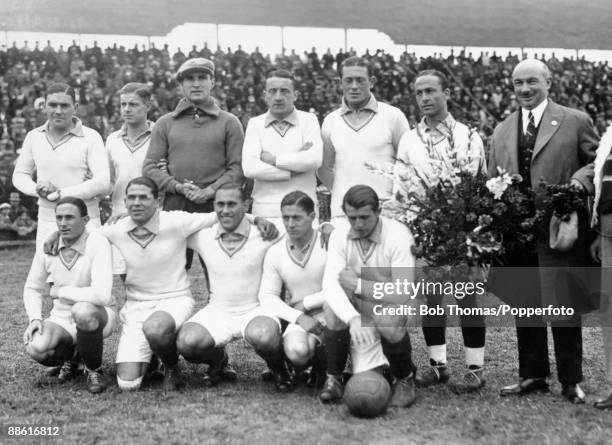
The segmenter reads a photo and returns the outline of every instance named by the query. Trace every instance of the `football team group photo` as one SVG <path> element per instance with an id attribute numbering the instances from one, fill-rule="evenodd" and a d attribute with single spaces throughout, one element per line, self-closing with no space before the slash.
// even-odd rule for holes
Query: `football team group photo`
<path id="1" fill-rule="evenodd" d="M 0 440 L 65 441 L 69 443 L 493 443 L 603 444 L 612 441 L 612 71 L 612 54 L 558 49 L 565 47 L 606 48 L 605 33 L 585 37 L 560 30 L 567 1 L 547 0 L 545 6 L 487 4 L 482 15 L 503 22 L 504 11 L 513 19 L 488 41 L 473 34 L 451 46 L 380 49 L 345 32 L 339 50 L 315 48 L 316 31 L 304 33 L 306 51 L 288 47 L 287 10 L 304 16 L 306 26 L 323 11 L 293 2 L 233 2 L 237 23 L 260 25 L 262 11 L 281 29 L 280 52 L 265 48 L 264 35 L 239 30 L 224 50 L 218 24 L 215 45 L 203 38 L 165 43 L 82 43 L 80 34 L 64 46 L 51 21 L 6 19 L 0 52 L 0 306 Z M 394 13 L 411 15 L 412 38 L 420 32 L 414 18 L 451 29 L 451 36 L 416 42 L 445 45 L 463 30 L 455 21 L 441 23 L 444 6 L 392 0 L 367 18 L 374 4 L 328 1 L 330 18 L 343 10 L 351 28 L 380 28 Z M 228 5 L 177 3 L 180 15 L 209 6 L 212 21 L 223 22 Z M 140 17 L 131 32 L 119 22 L 106 24 L 109 34 L 139 34 Z M 157 17 L 154 5 L 120 5 L 116 8 Z M 612 10 L 600 3 L 584 7 L 585 21 Z M 56 7 L 49 17 L 67 17 L 75 3 L 61 0 Z M 12 1 L 5 12 L 36 14 Z M 472 4 L 456 20 L 476 19 Z M 30 40 L 19 42 L 16 31 L 35 32 Z M 520 19 L 522 8 L 533 8 L 532 17 Z M 512 20 L 525 20 L 514 34 Z M 480 50 L 466 47 L 479 40 Z M 542 23 L 546 15 L 559 22 Z"/>

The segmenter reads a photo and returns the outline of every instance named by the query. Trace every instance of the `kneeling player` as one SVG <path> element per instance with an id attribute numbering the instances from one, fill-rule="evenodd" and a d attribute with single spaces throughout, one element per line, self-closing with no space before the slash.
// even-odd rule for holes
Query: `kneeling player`
<path id="1" fill-rule="evenodd" d="M 61 382 L 76 377 L 80 363 L 77 357 L 84 362 L 87 373 L 87 389 L 93 393 L 102 392 L 106 387 L 106 381 L 101 371 L 103 344 L 103 338 L 110 335 L 114 327 L 116 315 L 111 307 L 112 273 L 111 247 L 106 239 L 97 233 L 89 233 L 85 228 L 89 219 L 85 203 L 80 198 L 66 197 L 59 200 L 55 210 L 56 220 L 60 233 L 58 256 L 45 255 L 41 250 L 36 253 L 24 288 L 24 303 L 30 322 L 23 336 L 27 353 L 36 361 L 47 366 L 61 366 L 58 377 Z M 51 281 L 50 295 L 53 299 L 53 306 L 49 317 L 43 321 L 41 314 L 43 297 Z"/>
<path id="2" fill-rule="evenodd" d="M 194 234 L 189 241 L 189 246 L 198 252 L 206 265 L 210 280 L 210 292 L 209 303 L 184 324 L 178 334 L 177 343 L 179 352 L 191 363 L 207 363 L 209 367 L 204 382 L 208 386 L 216 385 L 222 378 L 235 379 L 235 372 L 228 366 L 228 357 L 224 347 L 227 343 L 243 337 L 266 362 L 275 375 L 276 386 L 281 390 L 288 390 L 291 386 L 291 378 L 284 360 L 280 330 L 280 322 L 276 317 L 268 315 L 259 305 L 258 294 L 265 254 L 274 241 L 265 241 L 259 233 L 252 229 L 245 216 L 248 203 L 241 187 L 229 184 L 220 187 L 216 192 L 214 206 L 220 224 Z"/>
<path id="3" fill-rule="evenodd" d="M 415 368 L 411 358 L 411 346 L 406 327 L 407 316 L 377 315 L 376 305 L 397 306 L 404 299 L 397 295 L 385 295 L 383 299 L 374 299 L 373 294 L 374 282 L 394 282 L 398 279 L 413 280 L 415 261 L 411 248 L 414 242 L 409 230 L 401 223 L 380 216 L 379 199 L 374 190 L 366 185 L 358 185 L 350 188 L 343 199 L 342 207 L 350 224 L 350 229 L 338 228 L 331 234 L 323 282 L 323 290 L 330 309 L 326 311 L 325 343 L 326 347 L 328 376 L 319 398 L 326 403 L 337 401 L 342 397 L 343 390 L 341 378 L 350 349 L 354 373 L 382 367 L 388 360 L 393 378 L 393 389 L 392 406 L 409 406 L 414 402 L 415 396 L 414 382 Z"/>
<path id="4" fill-rule="evenodd" d="M 119 387 L 123 390 L 133 390 L 139 388 L 153 353 L 162 360 L 165 370 L 163 386 L 165 390 L 173 390 L 184 386 L 185 381 L 178 365 L 178 354 L 176 344 L 176 332 L 193 312 L 194 302 L 185 268 L 185 253 L 188 237 L 199 230 L 212 226 L 218 220 L 215 213 L 166 212 L 158 210 L 158 187 L 150 178 L 141 177 L 130 180 L 126 188 L 125 202 L 129 217 L 121 220 L 115 225 L 102 227 L 101 231 L 120 252 L 125 264 L 125 270 L 116 272 L 125 274 L 125 281 L 127 301 L 121 311 L 122 330 L 117 353 L 117 378 Z M 267 223 L 263 221 L 257 225 L 266 233 Z"/>
<path id="5" fill-rule="evenodd" d="M 316 217 L 313 200 L 304 192 L 295 191 L 286 195 L 281 202 L 281 211 L 286 233 L 282 240 L 271 247 L 266 254 L 259 296 L 262 306 L 267 311 L 289 323 L 283 334 L 283 346 L 286 357 L 298 372 L 312 363 L 310 380 L 313 385 L 322 385 L 325 375 L 325 352 L 319 336 L 322 332 L 323 306 L 322 280 L 326 257 L 326 252 L 319 241 L 320 235 L 313 228 L 313 223 Z M 284 287 L 290 296 L 289 300 L 284 302 L 282 292 Z"/>

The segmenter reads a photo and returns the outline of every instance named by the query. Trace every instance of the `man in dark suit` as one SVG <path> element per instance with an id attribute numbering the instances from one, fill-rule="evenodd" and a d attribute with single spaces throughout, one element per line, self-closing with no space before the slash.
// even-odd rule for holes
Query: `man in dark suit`
<path id="1" fill-rule="evenodd" d="M 514 88 L 520 108 L 497 126 L 493 135 L 489 163 L 489 174 L 497 176 L 499 167 L 512 174 L 519 173 L 525 186 L 537 187 L 542 178 L 549 184 L 563 184 L 571 182 L 589 194 L 593 194 L 593 171 L 592 164 L 599 139 L 590 119 L 585 113 L 558 105 L 547 98 L 552 79 L 548 67 L 537 60 L 524 60 L 515 67 L 512 77 Z M 508 301 L 514 297 L 523 300 L 518 306 L 542 307 L 551 304 L 559 306 L 559 293 L 568 293 L 567 286 L 559 285 L 562 268 L 584 265 L 586 251 L 586 232 L 588 227 L 586 215 L 581 217 L 578 241 L 568 253 L 551 249 L 548 244 L 548 224 L 536 241 L 536 253 L 531 255 L 521 253 L 514 255 L 509 266 L 530 267 L 526 272 L 534 281 L 521 280 L 505 275 L 495 291 Z M 550 374 L 547 341 L 547 321 L 541 317 L 517 318 L 516 323 L 519 358 L 519 382 L 501 389 L 501 396 L 522 395 L 537 391 L 546 392 L 549 388 L 546 378 Z M 573 403 L 584 403 L 586 396 L 578 384 L 582 381 L 582 338 L 580 314 L 567 319 L 551 321 L 558 375 L 564 397 Z M 516 285 L 517 281 L 526 285 Z"/>

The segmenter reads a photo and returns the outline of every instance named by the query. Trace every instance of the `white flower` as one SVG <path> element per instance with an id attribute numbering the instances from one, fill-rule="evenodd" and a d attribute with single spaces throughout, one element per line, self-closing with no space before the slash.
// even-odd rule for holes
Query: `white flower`
<path id="1" fill-rule="evenodd" d="M 504 172 L 504 173 L 487 181 L 486 184 L 487 189 L 493 194 L 495 199 L 500 199 L 503 194 L 508 187 L 512 184 L 512 177 Z"/>

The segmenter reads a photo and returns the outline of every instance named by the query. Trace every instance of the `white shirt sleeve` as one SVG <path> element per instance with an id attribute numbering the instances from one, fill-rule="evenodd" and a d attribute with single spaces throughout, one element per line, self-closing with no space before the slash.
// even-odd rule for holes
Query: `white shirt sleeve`
<path id="1" fill-rule="evenodd" d="M 307 114 L 304 119 L 299 123 L 302 127 L 304 144 L 309 142 L 313 145 L 310 148 L 296 152 L 278 154 L 276 157 L 276 166 L 280 168 L 297 172 L 307 172 L 318 168 L 322 165 L 323 149 L 323 145 L 320 128 L 315 115 Z"/>
<path id="2" fill-rule="evenodd" d="M 346 295 L 338 280 L 339 274 L 346 266 L 346 232 L 339 230 L 335 230 L 330 237 L 326 263 L 322 283 L 326 301 L 334 312 L 343 322 L 348 323 L 348 321 L 359 314 Z"/>
<path id="3" fill-rule="evenodd" d="M 268 250 L 264 261 L 262 277 L 259 292 L 259 300 L 262 308 L 267 309 L 272 314 L 291 323 L 295 323 L 297 319 L 303 312 L 293 308 L 285 302 L 281 300 L 281 293 L 283 281 L 278 269 L 274 251 Z"/>
<path id="4" fill-rule="evenodd" d="M 175 220 L 180 226 L 183 233 L 186 238 L 191 235 L 199 231 L 213 226 L 218 221 L 216 212 L 204 213 L 190 213 L 182 211 L 171 211 L 169 216 Z"/>
<path id="5" fill-rule="evenodd" d="M 321 308 L 325 302 L 325 291 L 320 291 L 315 293 L 308 295 L 303 298 L 302 303 L 307 311 L 315 309 Z"/>
<path id="6" fill-rule="evenodd" d="M 323 153 L 322 164 L 317 172 L 317 176 L 326 187 L 331 191 L 333 186 L 334 178 L 335 150 L 331 138 L 331 127 L 332 125 L 330 115 L 324 120 L 321 131 L 321 135 L 323 144 Z"/>
<path id="7" fill-rule="evenodd" d="M 13 184 L 19 191 L 29 196 L 39 197 L 36 191 L 36 183 L 33 178 L 36 167 L 32 152 L 32 139 L 31 132 L 26 135 L 23 143 L 21 151 L 16 163 L 12 178 Z"/>
<path id="8" fill-rule="evenodd" d="M 243 146 L 242 157 L 242 167 L 245 176 L 249 178 L 271 181 L 284 181 L 290 179 L 291 173 L 287 170 L 281 169 L 264 162 L 260 159 L 261 155 L 262 149 L 256 125 L 260 124 L 260 122 L 251 120 L 247 125 Z"/>
<path id="9" fill-rule="evenodd" d="M 35 319 L 42 319 L 42 311 L 43 297 L 47 292 L 47 283 L 48 273 L 45 266 L 45 254 L 38 251 L 35 255 L 24 286 L 23 297 L 24 304 L 27 315 L 30 322 Z"/>
<path id="10" fill-rule="evenodd" d="M 405 115 L 398 108 L 395 117 L 395 122 L 392 131 L 392 144 L 394 148 L 396 153 L 397 153 L 400 140 L 405 133 L 410 130 L 410 126 Z"/>
<path id="11" fill-rule="evenodd" d="M 89 143 L 87 153 L 87 164 L 92 177 L 77 185 L 66 187 L 60 190 L 61 196 L 71 196 L 83 199 L 90 199 L 100 195 L 106 195 L 110 190 L 110 176 L 108 156 L 101 137 L 97 132 L 92 133 L 87 133 L 86 137 Z"/>
<path id="12" fill-rule="evenodd" d="M 111 303 L 113 279 L 112 258 L 111 247 L 108 241 L 104 237 L 100 236 L 89 242 L 93 243 L 87 250 L 86 255 L 91 255 L 91 281 L 89 286 L 63 286 L 58 288 L 58 297 L 63 298 L 77 302 L 88 302 L 100 306 L 107 306 Z"/>

